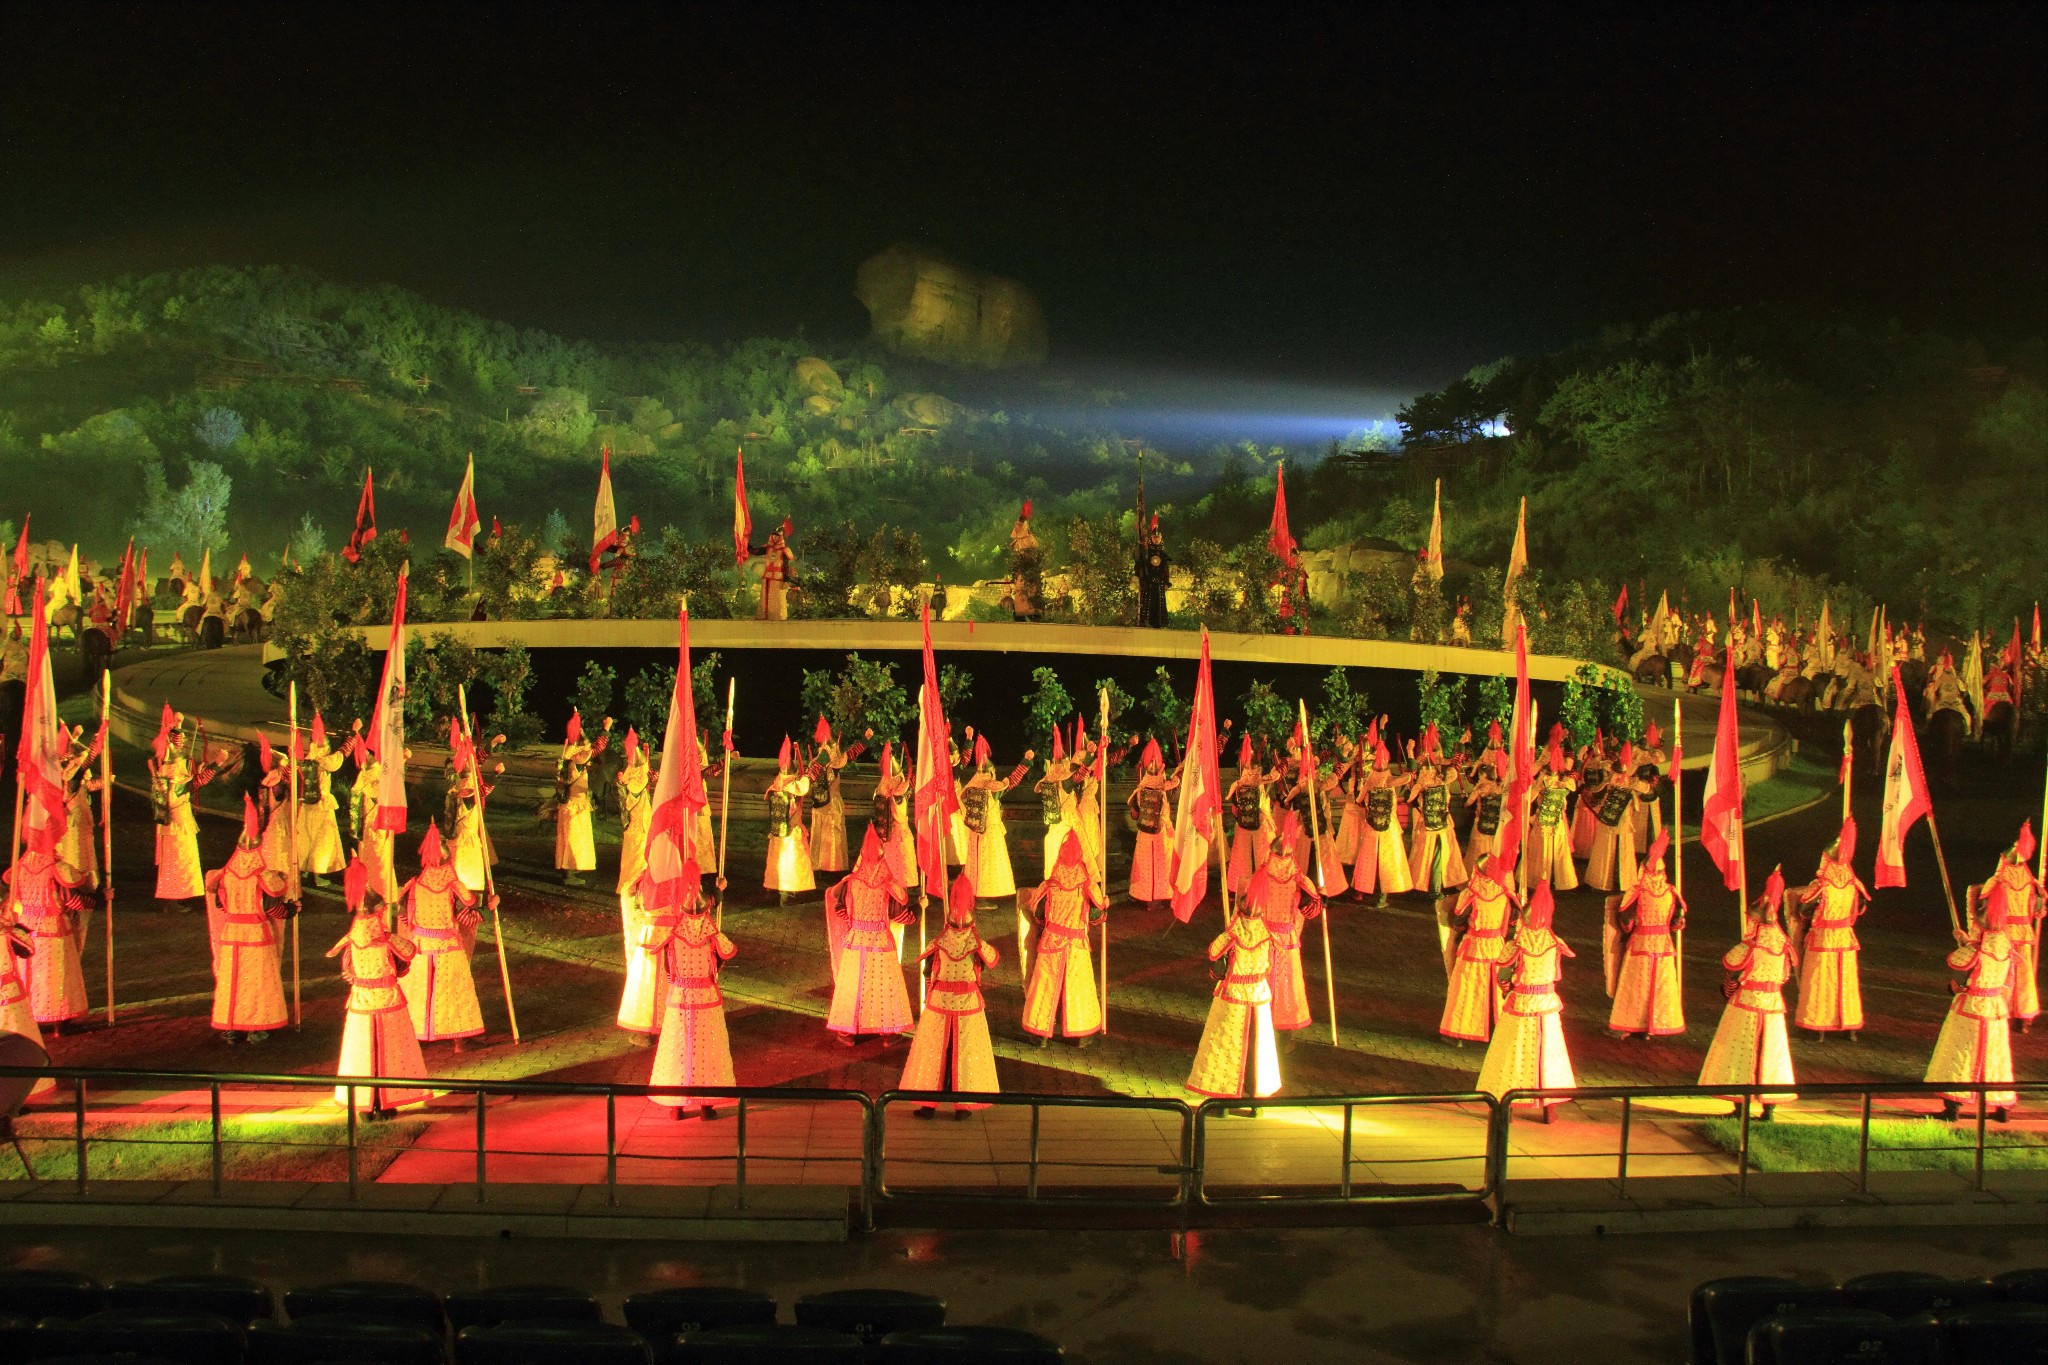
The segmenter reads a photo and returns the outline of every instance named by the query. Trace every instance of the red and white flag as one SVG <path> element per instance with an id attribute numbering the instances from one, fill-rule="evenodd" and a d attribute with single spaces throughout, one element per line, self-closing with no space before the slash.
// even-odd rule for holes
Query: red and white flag
<path id="1" fill-rule="evenodd" d="M 405 832 L 408 816 L 404 781 L 406 744 L 403 712 L 406 692 L 405 643 L 404 623 L 408 584 L 407 571 L 403 566 L 398 574 L 391 629 L 375 708 L 369 730 L 369 743 L 380 764 L 375 828 L 397 834 Z"/>
<path id="2" fill-rule="evenodd" d="M 601 472 L 594 508 L 594 528 L 589 568 L 592 575 L 598 572 L 601 556 L 606 550 L 618 547 L 619 538 L 615 504 L 609 468 L 609 447 L 602 448 Z"/>
<path id="3" fill-rule="evenodd" d="M 1501 867 L 1510 871 L 1516 866 L 1523 834 L 1523 813 L 1527 792 L 1532 782 L 1537 762 L 1534 736 L 1535 720 L 1528 670 L 1526 623 L 1518 621 L 1515 626 L 1516 686 L 1511 717 L 1509 740 L 1511 774 L 1496 838 L 1496 859 Z"/>
<path id="4" fill-rule="evenodd" d="M 919 697 L 919 731 L 914 771 L 913 814 L 920 872 L 924 888 L 947 887 L 945 852 L 951 816 L 958 809 L 950 753 L 950 732 L 944 717 L 931 638 L 929 602 L 923 604 L 921 615 L 923 677 Z"/>
<path id="5" fill-rule="evenodd" d="M 685 892 L 700 889 L 689 884 L 688 868 L 695 865 L 699 878 L 704 873 L 703 860 L 708 851 L 695 848 L 696 815 L 708 802 L 700 765 L 686 602 L 679 613 L 679 654 L 652 807 L 646 863 L 640 890 L 645 909 L 654 914 L 673 910 L 681 904 Z"/>
<path id="6" fill-rule="evenodd" d="M 362 548 L 377 537 L 375 518 L 373 480 L 373 470 L 366 468 L 364 484 L 360 495 L 354 530 L 342 551 L 343 558 L 352 564 L 360 561 Z"/>
<path id="7" fill-rule="evenodd" d="M 1291 533 L 1284 487 L 1284 464 L 1276 466 L 1276 487 L 1269 532 L 1269 549 L 1291 569 L 1299 567 L 1297 542 Z"/>
<path id="8" fill-rule="evenodd" d="M 744 566 L 750 558 L 751 550 L 752 521 L 747 501 L 742 448 L 737 448 L 735 467 L 733 526 L 732 530 L 737 566 Z"/>
<path id="9" fill-rule="evenodd" d="M 474 460 L 472 455 L 468 462 L 464 478 L 456 495 L 444 543 L 445 547 L 456 552 L 466 559 L 471 558 L 474 538 L 481 524 L 480 517 L 474 494 Z"/>
<path id="10" fill-rule="evenodd" d="M 1735 662 L 1731 645 L 1728 650 L 1714 745 L 1702 795 L 1699 841 L 1722 873 L 1725 889 L 1740 891 L 1744 858 L 1743 790 L 1740 769 L 1740 745 L 1735 703 Z"/>
<path id="11" fill-rule="evenodd" d="M 1204 626 L 1201 639 L 1199 668 L 1190 717 L 1174 830 L 1172 854 L 1172 910 L 1179 922 L 1187 923 L 1206 893 L 1209 855 L 1221 806 L 1217 730 L 1212 685 L 1209 636 Z"/>
<path id="12" fill-rule="evenodd" d="M 139 582 L 134 542 L 131 537 L 124 552 L 120 577 L 117 587 L 112 626 L 113 638 L 120 639 L 127 629 L 137 599 Z"/>
<path id="13" fill-rule="evenodd" d="M 35 580 L 25 697 L 17 755 L 17 775 L 24 801 L 23 816 L 24 843 L 31 849 L 37 847 L 36 838 L 46 831 L 53 845 L 65 828 L 67 816 L 62 766 L 68 747 L 57 713 L 53 676 L 50 663 L 44 580 Z"/>
<path id="14" fill-rule="evenodd" d="M 1894 666 L 1895 714 L 1887 763 L 1881 825 L 1873 883 L 1875 887 L 1904 887 L 1907 883 L 1902 842 L 1915 822 L 1931 813 L 1931 799 L 1902 682 Z"/>

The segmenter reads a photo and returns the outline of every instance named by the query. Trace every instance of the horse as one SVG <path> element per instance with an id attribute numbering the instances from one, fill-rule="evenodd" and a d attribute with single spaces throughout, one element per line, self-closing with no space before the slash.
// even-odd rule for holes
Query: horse
<path id="1" fill-rule="evenodd" d="M 153 603 L 147 600 L 139 600 L 132 606 L 128 630 L 130 634 L 139 633 L 145 646 L 155 643 L 155 609 Z"/>
<path id="2" fill-rule="evenodd" d="M 264 640 L 267 626 L 260 609 L 252 606 L 233 609 L 228 624 L 228 633 L 237 644 L 260 643 Z"/>
<path id="3" fill-rule="evenodd" d="M 182 607 L 179 614 L 179 623 L 189 643 L 196 644 L 200 643 L 201 624 L 205 617 L 205 608 L 198 602 Z"/>
<path id="4" fill-rule="evenodd" d="M 110 663 L 114 653 L 115 646 L 106 629 L 96 624 L 89 624 L 79 629 L 78 642 L 83 673 L 88 682 L 99 679 Z"/>
<path id="5" fill-rule="evenodd" d="M 1983 741 L 1991 746 L 2001 764 L 2008 762 L 2018 735 L 2019 717 L 2016 709 L 2009 700 L 2000 700 L 1990 704 L 1986 710 L 1981 732 Z"/>
<path id="6" fill-rule="evenodd" d="M 1849 719 L 1850 733 L 1857 769 L 1866 773 L 1883 771 L 1884 749 L 1889 737 L 1891 718 L 1888 709 L 1874 701 L 1865 703 L 1852 710 Z"/>
<path id="7" fill-rule="evenodd" d="M 1736 671 L 1736 682 L 1738 693 L 1746 692 L 1760 700 L 1763 695 L 1763 689 L 1776 675 L 1776 671 L 1761 663 L 1739 665 Z"/>
<path id="8" fill-rule="evenodd" d="M 1971 725 L 1969 718 L 1962 712 L 1948 706 L 1934 713 L 1927 723 L 1928 745 L 1936 760 L 1935 767 L 1943 785 L 1952 788 L 1957 785 L 1957 762 L 1964 738 L 1968 735 Z"/>
<path id="9" fill-rule="evenodd" d="M 1909 709 L 1918 721 L 1927 719 L 1927 706 L 1924 695 L 1929 673 L 1929 666 L 1924 659 L 1898 659 L 1896 666 L 1907 696 Z M 1880 678 L 1879 683 L 1881 691 L 1885 680 Z"/>
<path id="10" fill-rule="evenodd" d="M 1670 687 L 1674 673 L 1682 668 L 1682 662 L 1657 653 L 1652 653 L 1635 660 L 1632 667 L 1633 675 L 1638 682 Z"/>
<path id="11" fill-rule="evenodd" d="M 1724 662 L 1718 658 L 1710 660 L 1701 667 L 1701 683 L 1696 686 L 1689 686 L 1688 691 L 1696 694 L 1704 691 L 1718 694 L 1721 689 L 1725 668 Z"/>

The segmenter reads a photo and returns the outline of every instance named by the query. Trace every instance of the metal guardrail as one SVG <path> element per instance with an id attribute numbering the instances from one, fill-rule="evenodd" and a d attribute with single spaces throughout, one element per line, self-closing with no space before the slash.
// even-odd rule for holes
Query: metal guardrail
<path id="1" fill-rule="evenodd" d="M 1738 1194 L 1746 1196 L 1751 1165 L 1752 1109 L 1759 1103 L 1838 1098 L 1858 1101 L 1858 1158 L 1855 1172 L 1857 1192 L 1868 1193 L 1874 1100 L 1878 1098 L 1944 1098 L 1961 1093 L 1980 1096 L 1974 1107 L 1973 1189 L 1985 1189 L 1985 1153 L 2022 1145 L 1987 1143 L 1988 1108 L 1981 1097 L 1994 1093 L 2048 1096 L 2048 1081 L 1982 1082 L 1921 1082 L 1795 1083 L 1791 1085 L 1627 1087 L 1585 1087 L 1568 1090 L 1509 1090 L 1497 1103 L 1489 1165 L 1496 1173 L 1496 1194 L 1503 1193 L 1510 1160 L 1510 1133 L 1515 1103 L 1557 1099 L 1580 1102 L 1619 1101 L 1618 1140 L 1613 1154 L 1617 1192 L 1626 1196 L 1629 1175 L 1631 1130 L 1636 1106 L 1643 1101 L 1665 1099 L 1714 1099 L 1738 1104 L 1739 1136 L 1735 1158 Z M 1541 1159 L 1550 1161 L 1608 1155 L 1546 1153 Z M 1903 1151 L 1953 1151 L 1948 1147 L 1880 1149 Z M 1932 1117 L 1916 1113 L 1908 1117 Z"/>
<path id="2" fill-rule="evenodd" d="M 1416 1203 L 1461 1204 L 1485 1202 L 1493 1196 L 1500 1182 L 1494 1135 L 1499 1125 L 1499 1101 L 1484 1092 L 1436 1093 L 1209 1099 L 1194 1108 L 1194 1148 L 1189 1166 L 1193 1199 L 1204 1207 L 1287 1204 L 1319 1206 Z M 1268 1190 L 1242 1195 L 1218 1195 L 1210 1192 L 1208 1174 L 1209 1124 L 1235 1111 L 1323 1110 L 1341 1109 L 1340 1151 L 1333 1195 L 1303 1193 L 1297 1190 Z M 1464 1185 L 1455 1190 L 1421 1190 L 1399 1187 L 1361 1190 L 1353 1178 L 1354 1167 L 1366 1159 L 1358 1156 L 1354 1130 L 1354 1113 L 1361 1108 L 1436 1106 L 1478 1106 L 1484 1111 L 1483 1136 L 1478 1151 L 1447 1156 L 1373 1157 L 1375 1164 L 1394 1165 L 1481 1161 L 1482 1179 L 1478 1186 Z"/>
<path id="3" fill-rule="evenodd" d="M 1184 1228 L 1196 1208 L 1493 1203 L 1499 1212 L 1513 1161 L 1512 1132 L 1516 1104 L 1550 1099 L 1619 1106 L 1617 1140 L 1611 1152 L 1541 1154 L 1541 1161 L 1612 1159 L 1616 1188 L 1627 1194 L 1633 1130 L 1644 1101 L 1698 1098 L 1742 1102 L 1735 1161 L 1738 1193 L 1746 1195 L 1752 1155 L 1752 1101 L 1853 1100 L 1858 1121 L 1857 1190 L 1868 1191 L 1874 1101 L 2011 1091 L 2022 1097 L 2048 1098 L 2048 1081 L 1835 1083 L 1745 1086 L 1587 1087 L 1570 1090 L 1515 1090 L 1497 1098 L 1481 1092 L 1307 1096 L 1207 1100 L 1195 1105 L 1176 1098 L 890 1091 L 878 1097 L 848 1089 L 761 1087 L 714 1088 L 541 1081 L 355 1077 L 42 1066 L 0 1066 L 0 1079 L 48 1079 L 70 1087 L 72 1181 L 82 1195 L 91 1181 L 91 1148 L 113 1142 L 195 1146 L 201 1139 L 109 1137 L 87 1133 L 92 1091 L 123 1083 L 130 1089 L 203 1092 L 207 1099 L 206 1138 L 213 1195 L 225 1192 L 228 1148 L 237 1142 L 223 1116 L 222 1094 L 245 1089 L 343 1092 L 345 1184 L 350 1201 L 360 1199 L 362 1154 L 381 1147 L 367 1138 L 354 1096 L 362 1089 L 426 1090 L 473 1099 L 475 1198 L 487 1202 L 491 1157 L 603 1158 L 607 1205 L 618 1203 L 622 1160 L 670 1163 L 732 1162 L 739 1207 L 746 1208 L 750 1166 L 778 1162 L 841 1161 L 858 1169 L 860 1225 L 871 1229 L 877 1204 L 937 1203 L 1178 1210 Z M 887 1115 L 895 1108 L 964 1104 L 992 1109 L 1027 1109 L 1030 1119 L 1025 1157 L 1026 1180 L 1022 1193 L 981 1186 L 914 1188 L 890 1182 Z M 1264 1179 L 1217 1181 L 1210 1125 L 1246 1108 L 1255 1112 L 1341 1111 L 1336 1169 L 1327 1185 L 1310 1188 Z M 732 1106 L 734 1145 L 728 1153 L 628 1153 L 619 1141 L 618 1100 L 682 1097 Z M 606 1118 L 603 1151 L 492 1150 L 489 1100 L 583 1098 L 604 1101 Z M 1167 1138 L 1170 1164 L 1108 1160 L 1095 1152 L 1045 1154 L 1042 1116 L 1048 1110 L 1166 1114 L 1178 1121 Z M 1479 1109 L 1483 1142 L 1475 1152 L 1405 1156 L 1362 1153 L 1354 1122 L 1359 1110 L 1393 1107 L 1454 1106 Z M 749 1113 L 787 1104 L 853 1106 L 860 1113 L 859 1136 L 843 1157 L 749 1151 Z M 1435 1164 L 1480 1161 L 1481 1179 L 1449 1189 L 1355 1179 L 1357 1165 Z M 1155 1194 L 1113 1193 L 1064 1181 L 1050 1189 L 1042 1174 L 1047 1167 L 1170 1177 L 1172 1185 Z M 1990 1142 L 1986 1106 L 1977 1104 L 1971 1148 L 1975 1190 L 1985 1187 L 1986 1155 L 2022 1144 Z M 988 1166 L 924 1156 L 912 1159 L 919 1165 Z M 289 1142 L 268 1144 L 333 1150 L 333 1144 Z M 1941 1148 L 1878 1148 L 1882 1151 L 1957 1151 Z"/>

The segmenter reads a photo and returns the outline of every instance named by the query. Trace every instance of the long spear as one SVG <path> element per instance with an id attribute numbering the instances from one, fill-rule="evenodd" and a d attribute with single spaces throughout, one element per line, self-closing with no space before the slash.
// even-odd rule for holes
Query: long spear
<path id="1" fill-rule="evenodd" d="M 1313 755 L 1304 699 L 1298 699 L 1300 725 L 1303 741 L 1305 772 L 1301 775 L 1307 780 L 1311 821 L 1312 841 L 1316 864 L 1316 881 L 1319 894 L 1326 890 L 1326 871 L 1320 831 L 1318 792 L 1313 779 Z M 1326 905 L 1321 920 L 1327 996 L 1332 1046 L 1338 1045 L 1338 1029 L 1329 912 Z"/>
<path id="2" fill-rule="evenodd" d="M 1679 700 L 1674 696 L 1672 731 L 1674 746 L 1674 757 L 1671 768 L 1673 808 L 1672 829 L 1673 861 L 1673 887 L 1678 902 L 1683 903 L 1683 862 L 1682 775 L 1679 760 L 1682 756 L 1682 718 Z M 1676 954 L 1675 966 L 1682 1002 L 1684 969 L 1683 928 L 1673 931 Z"/>
<path id="3" fill-rule="evenodd" d="M 1108 690 L 1099 688 L 1100 709 L 1099 747 L 1096 761 L 1099 767 L 1097 812 L 1099 835 L 1098 871 L 1104 908 L 1100 961 L 1100 1007 L 1103 1035 L 1108 1035 L 1108 965 L 1109 933 L 1107 857 L 1108 853 L 1107 838 L 1107 742 L 1110 712 Z"/>
<path id="4" fill-rule="evenodd" d="M 730 746 L 736 695 L 736 676 L 728 679 L 728 703 L 722 740 L 721 767 L 721 800 L 719 841 L 717 853 L 717 877 L 722 880 L 725 874 L 729 812 L 730 778 L 734 753 Z M 717 901 L 716 921 L 722 931 L 723 895 Z M 691 686 L 690 680 L 684 680 L 682 685 Z M 690 736 L 689 743 L 695 743 L 695 736 Z"/>
<path id="5" fill-rule="evenodd" d="M 289 881 L 294 904 L 301 903 L 303 892 L 298 854 L 298 818 L 299 814 L 298 769 L 299 737 L 296 680 L 288 687 L 288 711 L 289 733 L 286 751 L 288 802 L 287 854 L 290 871 Z M 295 1031 L 302 1025 L 301 986 L 301 934 L 298 913 L 291 918 L 292 954 L 292 1021 Z"/>
<path id="6" fill-rule="evenodd" d="M 2039 855 L 2037 877 L 2048 881 L 2048 777 L 2044 777 L 2042 829 L 2044 835 L 2039 844 Z"/>
<path id="7" fill-rule="evenodd" d="M 486 897 L 493 918 L 494 936 L 510 1029 L 515 1047 L 521 1040 L 509 971 L 509 965 L 499 906 L 495 891 L 490 845 L 487 832 L 484 783 L 474 735 L 470 734 L 465 685 L 458 684 L 458 708 L 465 734 L 470 740 L 472 774 L 476 789 L 477 815 Z"/>
<path id="8" fill-rule="evenodd" d="M 108 728 L 111 694 L 111 671 L 109 667 L 104 673 L 101 706 L 101 809 L 104 904 L 104 929 L 106 956 L 106 1020 L 109 1025 L 114 1024 L 116 1016 L 115 995 L 113 912 L 115 897 L 112 854 L 111 805 L 113 789 L 111 765 L 111 739 Z"/>

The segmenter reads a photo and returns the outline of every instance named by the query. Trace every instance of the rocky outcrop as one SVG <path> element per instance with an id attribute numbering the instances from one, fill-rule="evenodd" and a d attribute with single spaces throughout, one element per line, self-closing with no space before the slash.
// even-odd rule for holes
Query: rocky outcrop
<path id="1" fill-rule="evenodd" d="M 1037 365 L 1045 360 L 1047 348 L 1046 322 L 1038 300 L 1022 283 L 969 268 L 926 249 L 897 244 L 862 263 L 857 272 L 854 294 L 871 313 L 871 335 L 892 351 L 965 368 L 1001 369 Z"/>

